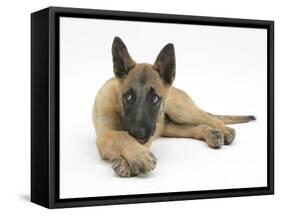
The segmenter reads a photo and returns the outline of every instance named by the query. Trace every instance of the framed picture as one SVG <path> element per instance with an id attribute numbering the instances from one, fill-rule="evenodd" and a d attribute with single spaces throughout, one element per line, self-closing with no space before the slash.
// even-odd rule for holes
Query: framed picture
<path id="1" fill-rule="evenodd" d="M 31 14 L 31 184 L 31 201 L 40 205 L 51 208 L 181 200 L 274 194 L 274 22 L 270 21 L 131 12 L 50 7 Z"/>

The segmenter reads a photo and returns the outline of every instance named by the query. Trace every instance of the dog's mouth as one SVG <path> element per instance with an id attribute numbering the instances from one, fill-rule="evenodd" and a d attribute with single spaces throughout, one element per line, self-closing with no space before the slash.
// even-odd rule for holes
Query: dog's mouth
<path id="1" fill-rule="evenodd" d="M 138 142 L 139 143 L 142 145 L 143 145 L 149 141 L 154 135 L 154 131 L 152 134 L 153 135 L 143 138 L 134 137 Z"/>
<path id="2" fill-rule="evenodd" d="M 147 142 L 147 139 L 137 139 L 138 142 L 143 145 L 144 144 Z"/>

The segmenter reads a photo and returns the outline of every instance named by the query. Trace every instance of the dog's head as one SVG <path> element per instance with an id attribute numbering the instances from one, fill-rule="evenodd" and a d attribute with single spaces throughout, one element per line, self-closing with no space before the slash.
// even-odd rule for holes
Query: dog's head
<path id="1" fill-rule="evenodd" d="M 168 91 L 175 77 L 175 53 L 173 44 L 167 44 L 160 52 L 153 65 L 144 63 L 138 64 L 132 59 L 125 45 L 121 39 L 115 36 L 112 47 L 113 67 L 115 76 L 120 81 L 120 102 L 122 106 L 122 113 L 125 126 L 129 134 L 135 138 L 138 142 L 142 144 L 146 143 L 155 132 L 157 121 L 158 121 L 163 110 Z"/>

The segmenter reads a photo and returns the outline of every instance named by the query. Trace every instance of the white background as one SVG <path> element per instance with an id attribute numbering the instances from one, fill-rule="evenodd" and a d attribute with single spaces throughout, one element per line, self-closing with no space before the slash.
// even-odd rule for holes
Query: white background
<path id="1" fill-rule="evenodd" d="M 60 198 L 66 198 L 168 192 L 238 188 L 266 186 L 267 182 L 267 109 L 266 85 L 267 63 L 267 31 L 263 29 L 239 28 L 208 26 L 169 24 L 70 18 L 61 18 L 60 23 Z M 229 147 L 224 147 L 220 150 L 209 149 L 205 142 L 192 139 L 157 139 L 152 145 L 151 150 L 158 159 L 156 170 L 144 177 L 120 178 L 115 175 L 110 164 L 103 161 L 99 157 L 95 142 L 95 133 L 92 122 L 91 111 L 95 95 L 102 85 L 113 76 L 111 49 L 113 39 L 115 35 L 120 36 L 126 44 L 132 57 L 138 62 L 154 62 L 162 47 L 169 42 L 174 43 L 177 63 L 176 78 L 173 85 L 182 89 L 190 94 L 199 105 L 206 110 L 213 113 L 236 114 L 251 114 L 257 116 L 257 121 L 249 124 L 232 126 L 237 129 L 237 136 L 233 144 Z"/>
<path id="2" fill-rule="evenodd" d="M 276 177 L 276 196 L 265 196 L 230 198 L 172 202 L 129 205 L 66 209 L 61 210 L 47 210 L 29 202 L 30 178 L 30 20 L 29 13 L 51 5 L 122 10 L 143 11 L 169 13 L 214 16 L 265 19 L 274 19 L 276 23 L 276 59 L 276 83 L 280 83 L 279 67 L 280 45 L 278 41 L 280 37 L 280 5 L 278 1 L 248 1 L 240 0 L 224 1 L 220 0 L 206 1 L 195 0 L 191 1 L 141 1 L 137 2 L 127 1 L 78 1 L 80 2 L 60 0 L 54 1 L 32 0 L 27 2 L 21 1 L 6 1 L 1 4 L 1 30 L 0 39 L 1 47 L 0 51 L 1 57 L 1 103 L 1 154 L 1 182 L 0 186 L 1 196 L 1 215 L 27 214 L 32 215 L 107 215 L 111 214 L 120 215 L 141 215 L 160 214 L 169 215 L 173 214 L 182 215 L 242 215 L 251 214 L 260 215 L 280 213 L 280 170 L 280 134 L 280 114 L 276 111 L 276 147 L 275 151 Z M 280 85 L 276 85 L 276 110 L 280 110 L 280 93 Z"/>

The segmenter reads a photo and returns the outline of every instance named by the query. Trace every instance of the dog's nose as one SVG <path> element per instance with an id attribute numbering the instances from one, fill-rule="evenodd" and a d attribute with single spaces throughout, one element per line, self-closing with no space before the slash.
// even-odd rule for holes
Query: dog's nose
<path id="1" fill-rule="evenodd" d="M 137 139 L 143 140 L 147 137 L 146 136 L 145 128 L 139 127 L 135 127 L 137 128 L 132 128 L 129 130 L 129 134 Z"/>

